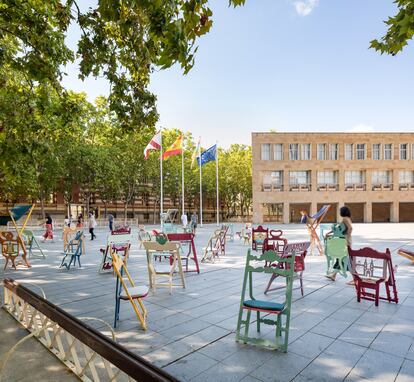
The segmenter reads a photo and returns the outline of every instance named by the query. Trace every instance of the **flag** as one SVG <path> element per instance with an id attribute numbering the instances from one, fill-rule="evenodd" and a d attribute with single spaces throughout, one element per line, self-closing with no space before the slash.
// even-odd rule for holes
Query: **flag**
<path id="1" fill-rule="evenodd" d="M 217 144 L 214 145 L 205 151 L 201 154 L 201 166 L 211 161 L 215 161 L 217 158 Z M 197 161 L 200 166 L 200 158 L 197 158 Z"/>
<path id="2" fill-rule="evenodd" d="M 181 154 L 183 149 L 182 146 L 182 135 L 180 135 L 172 145 L 164 152 L 163 156 L 163 160 L 167 159 L 168 157 L 176 155 Z"/>
<path id="3" fill-rule="evenodd" d="M 145 160 L 147 160 L 149 155 L 149 151 L 152 150 L 160 150 L 161 148 L 161 131 L 159 131 L 159 132 L 155 134 L 144 150 L 144 154 Z"/>
<path id="4" fill-rule="evenodd" d="M 194 150 L 192 155 L 191 164 L 191 168 L 192 168 L 197 157 L 200 150 L 200 142 L 201 138 L 199 138 L 197 145 Z"/>

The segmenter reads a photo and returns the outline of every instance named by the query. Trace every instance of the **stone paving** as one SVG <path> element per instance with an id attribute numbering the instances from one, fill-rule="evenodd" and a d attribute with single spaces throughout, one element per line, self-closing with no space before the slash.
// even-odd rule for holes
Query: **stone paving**
<path id="1" fill-rule="evenodd" d="M 335 283 L 324 278 L 326 262 L 323 256 L 310 256 L 306 258 L 305 284 L 305 296 L 301 297 L 299 289 L 294 291 L 288 354 L 235 343 L 235 331 L 247 248 L 238 240 L 228 243 L 225 256 L 213 264 L 201 264 L 201 274 L 186 273 L 187 289 L 176 287 L 170 296 L 167 288 L 159 289 L 144 300 L 149 312 L 147 332 L 141 330 L 128 302 L 121 303 L 121 320 L 116 332 L 118 341 L 129 349 L 168 371 L 182 381 L 296 381 L 414 381 L 414 267 L 405 259 L 394 254 L 393 259 L 398 266 L 397 283 L 400 301 L 398 305 L 381 301 L 379 308 L 367 300 L 357 304 L 354 287 L 345 285 L 346 280 L 339 276 Z M 48 259 L 33 259 L 31 269 L 0 271 L 0 278 L 10 277 L 25 283 L 36 291 L 34 284 L 44 289 L 48 299 L 77 317 L 96 317 L 113 324 L 115 278 L 110 274 L 97 274 L 100 260 L 99 248 L 104 246 L 107 232 L 102 229 L 97 231 L 98 241 L 87 241 L 87 254 L 82 260 L 82 269 L 60 270 L 62 241 L 58 239 L 53 243 L 44 243 Z M 353 247 L 371 246 L 382 251 L 388 246 L 392 251 L 403 245 L 414 248 L 414 224 L 354 224 Z M 137 241 L 133 246 L 128 268 L 136 282 L 148 284 L 148 279 L 144 250 L 139 250 Z M 278 225 L 290 241 L 302 241 L 309 238 L 303 225 Z M 199 229 L 196 240 L 199 260 L 202 256 L 202 250 L 215 226 L 209 225 Z M 0 358 L 7 349 L 2 338 L 10 340 L 9 319 L 2 315 Z M 19 374 L 8 381 L 43 380 Z M 60 370 L 58 380 L 74 379 Z M 260 279 L 257 285 L 260 291 L 264 289 L 267 279 Z M 98 323 L 94 327 L 107 334 L 105 327 Z M 270 292 L 270 298 L 277 298 L 279 292 Z"/>

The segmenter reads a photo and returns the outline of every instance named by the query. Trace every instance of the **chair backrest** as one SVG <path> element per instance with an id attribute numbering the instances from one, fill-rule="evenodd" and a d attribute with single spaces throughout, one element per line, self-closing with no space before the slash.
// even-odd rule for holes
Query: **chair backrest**
<path id="1" fill-rule="evenodd" d="M 17 236 L 16 238 L 14 233 L 10 231 L 0 231 L 0 243 L 2 250 L 2 254 L 5 255 L 15 255 L 19 253 L 19 250 L 21 243 L 18 237 Z"/>
<path id="2" fill-rule="evenodd" d="M 283 257 L 294 256 L 295 258 L 294 271 L 297 272 L 301 272 L 305 270 L 305 258 L 307 254 L 307 251 L 310 246 L 310 242 L 309 241 L 307 242 L 299 242 L 291 243 L 287 244 L 284 250 Z"/>
<path id="3" fill-rule="evenodd" d="M 121 226 L 111 231 L 112 236 L 113 235 L 117 235 L 130 234 L 131 232 L 131 227 L 125 226 Z"/>
<path id="4" fill-rule="evenodd" d="M 84 235 L 82 231 L 77 231 L 75 235 L 69 242 L 64 251 L 69 250 L 70 252 L 74 252 L 77 255 L 82 255 L 83 249 L 83 245 Z"/>
<path id="5" fill-rule="evenodd" d="M 144 242 L 143 245 L 147 252 L 162 252 L 179 253 L 179 249 L 180 245 L 179 243 L 171 242 L 167 241 L 165 244 L 161 244 L 157 242 Z"/>
<path id="6" fill-rule="evenodd" d="M 321 209 L 315 214 L 312 216 L 311 217 L 312 219 L 317 220 L 322 219 L 324 216 L 328 211 L 330 207 L 330 205 L 323 205 Z"/>
<path id="7" fill-rule="evenodd" d="M 252 249 L 256 250 L 258 245 L 262 246 L 265 240 L 268 236 L 269 229 L 265 228 L 260 225 L 256 228 L 252 228 Z"/>
<path id="8" fill-rule="evenodd" d="M 387 248 L 385 252 L 380 252 L 368 247 L 357 250 L 353 250 L 349 247 L 349 254 L 351 262 L 351 273 L 358 278 L 363 279 L 380 280 L 378 279 L 387 280 L 390 285 L 394 285 L 395 281 L 394 272 L 390 250 Z"/>
<path id="9" fill-rule="evenodd" d="M 346 239 L 339 237 L 328 237 L 326 243 L 326 256 L 328 256 L 333 259 L 336 259 L 341 260 L 348 256 L 348 245 Z"/>
<path id="10" fill-rule="evenodd" d="M 192 242 L 194 238 L 194 234 L 192 233 L 168 233 L 167 236 L 169 241 L 182 242 Z"/>
<path id="11" fill-rule="evenodd" d="M 345 238 L 347 227 L 344 223 L 335 223 L 337 224 L 333 224 L 331 228 L 333 237 Z"/>
<path id="12" fill-rule="evenodd" d="M 286 238 L 282 237 L 284 231 L 280 230 L 270 230 L 267 237 L 264 241 L 263 246 L 263 252 L 267 250 L 272 250 L 276 251 L 280 256 L 284 253 L 286 245 L 288 244 L 288 240 Z"/>
<path id="13" fill-rule="evenodd" d="M 131 245 L 132 241 L 132 236 L 130 233 L 126 233 L 120 234 L 122 233 L 116 233 L 118 234 L 113 234 L 108 236 L 107 240 L 107 244 L 108 246 L 119 247 L 128 247 Z"/>
<path id="14" fill-rule="evenodd" d="M 274 251 L 270 250 L 256 256 L 252 254 L 250 247 L 247 254 L 243 292 L 243 298 L 245 293 L 247 277 L 250 285 L 249 290 L 250 298 L 254 300 L 253 289 L 253 273 L 267 273 L 286 277 L 286 285 L 285 304 L 291 304 L 292 290 L 294 271 L 295 256 L 287 256 L 289 257 L 280 256 Z M 267 264 L 276 265 L 271 267 L 267 266 Z"/>

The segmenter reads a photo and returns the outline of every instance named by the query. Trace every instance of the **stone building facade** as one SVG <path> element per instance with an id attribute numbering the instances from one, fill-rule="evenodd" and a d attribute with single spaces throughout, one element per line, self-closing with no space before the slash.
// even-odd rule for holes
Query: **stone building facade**
<path id="1" fill-rule="evenodd" d="M 347 204 L 351 209 L 353 222 L 405 222 L 414 221 L 414 132 L 410 133 L 286 133 L 270 132 L 268 133 L 252 133 L 253 175 L 253 223 L 272 222 L 298 222 L 300 218 L 300 211 L 305 210 L 312 215 L 324 204 L 331 204 L 331 208 L 325 220 L 333 222 L 339 220 L 339 208 Z"/>

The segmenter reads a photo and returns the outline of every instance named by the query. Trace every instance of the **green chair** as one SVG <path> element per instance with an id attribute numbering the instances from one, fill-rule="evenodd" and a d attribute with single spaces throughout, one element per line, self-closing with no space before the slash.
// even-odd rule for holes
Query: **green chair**
<path id="1" fill-rule="evenodd" d="M 342 276 L 347 277 L 348 261 L 348 247 L 346 238 L 337 237 L 333 236 L 326 239 L 326 248 L 325 253 L 327 261 L 327 275 L 333 272 L 340 273 Z"/>
<path id="2" fill-rule="evenodd" d="M 281 257 L 274 251 L 267 251 L 263 254 L 255 256 L 251 254 L 251 250 L 249 248 L 247 257 L 241 299 L 236 334 L 236 341 L 246 343 L 287 351 L 291 309 L 295 254 L 288 257 Z M 254 298 L 253 273 L 270 274 L 285 277 L 286 285 L 284 300 L 276 302 L 268 300 L 258 300 Z M 249 331 L 252 311 L 256 313 L 256 329 L 260 334 L 261 324 L 271 325 L 276 327 L 275 336 L 274 340 L 257 337 L 249 337 Z M 267 316 L 276 315 L 276 319 L 271 319 Z M 276 266 L 270 267 L 265 265 L 270 263 Z M 248 298 L 246 298 L 246 291 L 248 288 Z M 261 282 L 258 287 L 262 288 Z M 246 313 L 245 318 L 243 318 L 245 311 Z M 244 329 L 242 334 L 242 325 Z"/>
<path id="3" fill-rule="evenodd" d="M 34 257 L 42 258 L 46 258 L 46 256 L 41 248 L 39 243 L 31 230 L 26 229 L 22 231 L 22 236 L 27 249 L 29 256 L 29 258 Z"/>

